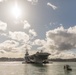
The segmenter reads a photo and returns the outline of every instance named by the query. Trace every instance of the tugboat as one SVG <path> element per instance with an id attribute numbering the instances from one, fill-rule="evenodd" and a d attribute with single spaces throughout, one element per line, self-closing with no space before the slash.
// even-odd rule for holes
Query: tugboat
<path id="1" fill-rule="evenodd" d="M 28 63 L 43 64 L 49 63 L 48 57 L 50 54 L 51 53 L 43 52 L 41 49 L 41 52 L 36 52 L 35 54 L 31 55 L 30 56 L 27 49 L 26 51 L 25 58 L 25 62 Z"/>
<path id="2" fill-rule="evenodd" d="M 65 65 L 64 68 L 64 70 L 68 71 L 72 71 L 72 69 L 69 65 Z"/>

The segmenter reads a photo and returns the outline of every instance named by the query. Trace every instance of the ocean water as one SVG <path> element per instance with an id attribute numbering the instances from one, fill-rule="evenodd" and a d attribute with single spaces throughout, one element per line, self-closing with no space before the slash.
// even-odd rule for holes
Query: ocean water
<path id="1" fill-rule="evenodd" d="M 0 62 L 0 75 L 76 75 L 76 62 L 55 62 L 44 65 L 28 64 L 22 64 L 22 62 Z M 71 66 L 72 70 L 73 71 L 65 71 L 63 68 L 65 64 L 69 64 Z"/>

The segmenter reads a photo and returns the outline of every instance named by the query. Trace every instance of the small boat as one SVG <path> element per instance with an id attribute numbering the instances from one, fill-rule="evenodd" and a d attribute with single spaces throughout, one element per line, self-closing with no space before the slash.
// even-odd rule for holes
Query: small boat
<path id="1" fill-rule="evenodd" d="M 64 70 L 68 71 L 72 71 L 72 69 L 69 65 L 65 65 L 64 68 Z"/>

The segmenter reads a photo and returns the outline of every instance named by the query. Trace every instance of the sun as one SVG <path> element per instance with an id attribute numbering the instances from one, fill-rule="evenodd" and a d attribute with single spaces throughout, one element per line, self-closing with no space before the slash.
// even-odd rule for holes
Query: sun
<path id="1" fill-rule="evenodd" d="M 21 15 L 21 10 L 18 6 L 16 3 L 14 7 L 12 7 L 11 11 L 13 16 L 17 18 L 16 19 L 20 17 Z"/>

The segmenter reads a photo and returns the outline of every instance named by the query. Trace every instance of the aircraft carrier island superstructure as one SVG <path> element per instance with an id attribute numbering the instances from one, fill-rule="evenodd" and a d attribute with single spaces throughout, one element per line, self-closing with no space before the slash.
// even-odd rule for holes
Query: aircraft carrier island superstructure
<path id="1" fill-rule="evenodd" d="M 33 63 L 44 64 L 49 63 L 48 57 L 50 54 L 51 53 L 43 52 L 41 49 L 41 52 L 36 52 L 35 54 L 31 55 L 30 56 L 27 49 L 26 51 L 25 58 L 25 62 L 28 63 Z"/>

